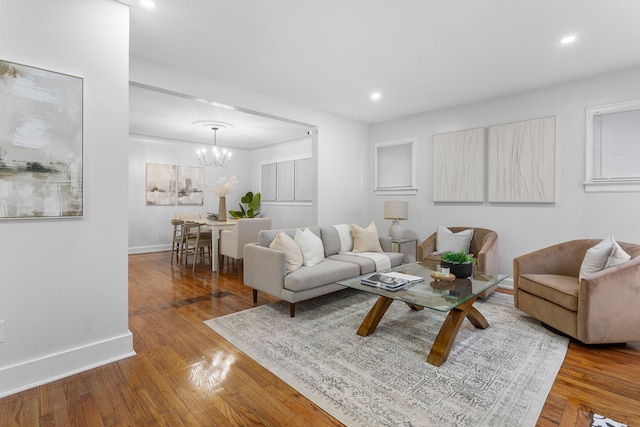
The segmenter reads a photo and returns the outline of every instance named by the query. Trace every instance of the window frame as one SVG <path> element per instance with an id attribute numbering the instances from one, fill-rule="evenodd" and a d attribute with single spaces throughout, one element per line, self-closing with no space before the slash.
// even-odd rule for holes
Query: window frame
<path id="1" fill-rule="evenodd" d="M 633 100 L 603 105 L 588 107 L 586 109 L 586 136 L 585 159 L 585 182 L 583 183 L 585 192 L 640 192 L 640 178 L 619 178 L 603 179 L 594 178 L 594 158 L 593 154 L 594 142 L 594 117 L 610 114 L 628 111 L 640 110 L 640 99 Z"/>

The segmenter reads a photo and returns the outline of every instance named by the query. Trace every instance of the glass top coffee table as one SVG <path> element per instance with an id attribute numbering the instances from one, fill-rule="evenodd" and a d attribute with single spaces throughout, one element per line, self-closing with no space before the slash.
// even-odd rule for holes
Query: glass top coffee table
<path id="1" fill-rule="evenodd" d="M 457 278 L 452 281 L 436 281 L 430 275 L 435 272 L 417 263 L 410 263 L 393 268 L 387 271 L 394 271 L 416 276 L 424 277 L 424 281 L 414 283 L 395 291 L 391 291 L 361 283 L 361 278 L 370 276 L 370 274 L 347 280 L 335 282 L 340 285 L 379 295 L 378 299 L 361 324 L 357 332 L 361 336 L 367 336 L 373 333 L 392 302 L 396 300 L 406 303 L 412 310 L 421 310 L 427 308 L 443 312 L 449 312 L 435 340 L 427 359 L 428 363 L 437 366 L 442 365 L 447 359 L 461 325 L 466 317 L 477 328 L 486 329 L 489 325 L 486 319 L 473 305 L 479 294 L 505 279 L 507 275 L 494 275 L 476 272 L 469 278 Z"/>

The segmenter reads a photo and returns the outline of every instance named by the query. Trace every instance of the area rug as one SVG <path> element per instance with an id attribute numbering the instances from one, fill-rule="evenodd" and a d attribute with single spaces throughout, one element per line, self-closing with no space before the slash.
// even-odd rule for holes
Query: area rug
<path id="1" fill-rule="evenodd" d="M 485 300 L 479 300 L 474 304 L 490 323 L 488 330 L 476 329 L 465 319 L 447 361 L 439 368 L 426 363 L 426 358 L 446 314 L 431 310 L 413 311 L 400 301 L 393 302 L 375 332 L 366 338 L 355 333 L 377 297 L 372 295 L 347 289 L 297 304 L 295 318 L 290 318 L 288 303 L 278 302 L 206 321 L 207 325 L 235 346 L 344 424 L 352 426 L 534 426 L 567 351 L 568 339 L 554 334 L 514 308 L 512 296 L 495 293 Z"/>

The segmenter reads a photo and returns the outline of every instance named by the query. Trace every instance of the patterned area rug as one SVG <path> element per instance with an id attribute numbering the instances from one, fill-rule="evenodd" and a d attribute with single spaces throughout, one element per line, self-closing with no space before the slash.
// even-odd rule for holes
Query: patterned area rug
<path id="1" fill-rule="evenodd" d="M 446 314 L 431 310 L 413 311 L 401 302 L 393 302 L 373 335 L 361 338 L 355 332 L 375 301 L 375 296 L 349 289 L 335 293 L 297 304 L 295 318 L 290 318 L 288 303 L 282 302 L 261 306 L 204 322 L 238 348 L 346 425 L 353 426 L 534 426 L 567 351 L 568 339 L 554 334 L 514 308 L 512 296 L 495 293 L 485 300 L 479 300 L 474 304 L 490 323 L 488 330 L 476 329 L 465 319 L 447 361 L 439 368 L 426 363 L 426 358 Z"/>

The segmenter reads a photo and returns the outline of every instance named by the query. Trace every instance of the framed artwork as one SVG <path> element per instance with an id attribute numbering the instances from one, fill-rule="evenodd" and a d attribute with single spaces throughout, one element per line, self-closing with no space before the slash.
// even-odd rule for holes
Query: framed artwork
<path id="1" fill-rule="evenodd" d="M 183 206 L 203 206 L 204 184 L 204 168 L 200 167 L 184 166 L 178 166 L 177 172 L 178 174 L 177 186 L 178 192 L 178 205 Z"/>
<path id="2" fill-rule="evenodd" d="M 476 128 L 468 130 L 433 135 L 433 202 L 484 202 L 485 196 L 485 128 Z"/>
<path id="3" fill-rule="evenodd" d="M 0 60 L 0 219 L 61 218 L 83 216 L 83 78 Z"/>
<path id="4" fill-rule="evenodd" d="M 488 176 L 489 202 L 500 203 L 553 203 L 555 199 L 555 117 L 542 118 L 494 126 L 489 127 L 488 156 Z"/>
<path id="5" fill-rule="evenodd" d="M 151 163 L 146 163 L 146 206 L 174 206 L 176 203 L 176 165 L 159 164 Z"/>

